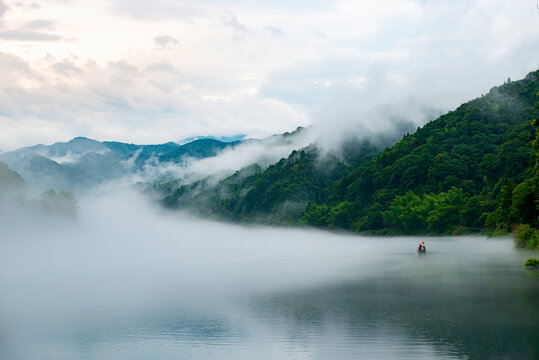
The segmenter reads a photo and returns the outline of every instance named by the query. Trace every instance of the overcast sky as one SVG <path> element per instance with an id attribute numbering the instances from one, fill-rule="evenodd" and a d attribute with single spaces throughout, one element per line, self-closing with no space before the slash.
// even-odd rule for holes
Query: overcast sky
<path id="1" fill-rule="evenodd" d="M 10 150 L 21 146 L 67 140 L 76 136 L 141 143 L 157 143 L 200 135 L 228 136 L 238 134 L 259 137 L 291 130 L 300 125 L 353 121 L 367 108 L 412 97 L 430 101 L 428 97 L 448 97 L 444 105 L 448 109 L 471 96 L 477 96 L 510 77 L 516 80 L 539 67 L 539 12 L 536 0 L 431 0 L 343 1 L 309 0 L 260 0 L 256 1 L 224 0 L 183 1 L 179 0 L 58 0 L 22 1 L 0 0 L 0 150 Z"/>

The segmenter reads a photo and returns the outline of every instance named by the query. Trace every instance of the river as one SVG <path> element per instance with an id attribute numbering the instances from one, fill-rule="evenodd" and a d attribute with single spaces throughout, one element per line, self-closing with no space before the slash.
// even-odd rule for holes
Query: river
<path id="1" fill-rule="evenodd" d="M 480 236 L 415 238 L 372 238 L 334 234 L 318 231 L 239 227 L 171 217 L 143 211 L 140 215 L 119 216 L 120 210 L 111 206 L 106 210 L 84 214 L 80 223 L 44 231 L 39 226 L 11 232 L 2 238 L 0 261 L 0 359 L 10 359 L 416 359 L 539 359 L 539 271 L 525 271 L 523 264 L 529 253 L 515 249 L 509 238 L 488 239 Z M 427 255 L 419 256 L 415 251 L 418 241 L 426 241 Z"/>

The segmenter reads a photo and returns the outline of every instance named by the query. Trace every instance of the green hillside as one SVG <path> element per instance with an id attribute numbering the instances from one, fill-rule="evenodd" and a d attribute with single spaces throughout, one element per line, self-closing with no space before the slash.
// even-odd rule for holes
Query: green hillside
<path id="1" fill-rule="evenodd" d="M 294 151 L 287 159 L 283 159 L 263 171 L 256 165 L 247 168 L 222 181 L 215 185 L 208 179 L 192 184 L 169 189 L 170 194 L 164 200 L 167 206 L 193 209 L 205 216 L 212 216 L 221 217 L 237 222 L 256 222 L 276 224 L 297 224 L 303 214 L 307 205 L 311 202 L 321 202 L 328 201 L 333 183 L 349 171 L 349 165 L 333 156 L 326 156 L 321 159 L 318 151 L 313 145 L 298 151 Z M 359 153 L 354 156 L 355 161 L 361 163 L 375 155 L 380 150 L 366 142 L 358 147 Z"/>
<path id="2" fill-rule="evenodd" d="M 496 219 L 491 215 L 503 199 L 504 192 L 530 175 L 534 152 L 530 144 L 535 136 L 532 122 L 539 114 L 534 107 L 539 86 L 538 72 L 532 72 L 521 81 L 507 82 L 502 86 L 492 88 L 488 94 L 467 103 L 429 123 L 384 152 L 368 163 L 359 167 L 335 183 L 331 200 L 328 204 L 331 209 L 352 203 L 350 211 L 351 222 L 348 227 L 357 230 L 393 229 L 405 233 L 430 232 L 448 232 L 459 226 L 472 227 L 482 227 L 488 225 L 504 226 L 505 219 Z M 305 215 L 306 222 L 311 223 L 316 220 L 316 212 L 320 212 L 319 205 L 313 204 Z"/>
<path id="3" fill-rule="evenodd" d="M 262 172 L 254 166 L 216 184 L 204 181 L 186 186 L 166 188 L 164 201 L 168 206 L 196 209 L 200 214 L 242 222 L 259 222 L 281 224 L 301 224 L 319 227 L 383 233 L 447 233 L 491 227 L 508 227 L 516 223 L 533 224 L 537 217 L 533 194 L 522 194 L 521 205 L 512 205 L 513 189 L 533 175 L 534 153 L 531 143 L 536 136 L 531 121 L 538 117 L 539 112 L 534 106 L 539 88 L 539 71 L 528 74 L 523 80 L 510 81 L 440 117 L 381 152 L 366 141 L 349 146 L 347 158 L 320 157 L 315 145 L 293 153 Z"/>

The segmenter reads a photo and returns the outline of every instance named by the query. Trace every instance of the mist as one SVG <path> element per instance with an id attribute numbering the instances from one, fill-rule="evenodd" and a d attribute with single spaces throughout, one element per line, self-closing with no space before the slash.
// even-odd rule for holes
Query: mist
<path id="1" fill-rule="evenodd" d="M 169 311 L 180 309 L 188 313 L 207 312 L 229 307 L 242 295 L 264 294 L 278 290 L 309 288 L 347 275 L 352 264 L 347 259 L 354 256 L 366 257 L 372 250 L 367 242 L 359 245 L 352 237 L 329 235 L 323 232 L 299 230 L 280 230 L 265 228 L 245 228 L 195 219 L 186 214 L 165 214 L 136 192 L 125 190 L 82 198 L 79 202 L 79 216 L 77 221 L 54 221 L 39 212 L 26 212 L 23 221 L 9 223 L 9 218 L 3 217 L 0 256 L 0 332 L 3 342 L 16 345 L 19 336 L 59 336 L 96 327 L 123 327 L 148 317 L 161 317 Z"/>
<path id="2" fill-rule="evenodd" d="M 245 228 L 195 219 L 186 214 L 164 213 L 136 192 L 125 190 L 79 199 L 79 219 L 75 222 L 48 222 L 38 214 L 28 214 L 23 224 L 3 224 L 1 265 L 3 310 L 6 304 L 21 304 L 27 301 L 32 306 L 24 308 L 24 313 L 54 308 L 65 313 L 66 307 L 76 312 L 97 310 L 102 305 L 109 311 L 121 310 L 127 301 L 134 308 L 146 306 L 148 301 L 162 299 L 167 293 L 171 299 L 198 304 L 201 297 L 211 299 L 217 293 L 226 297 L 245 291 L 262 291 L 276 287 L 294 287 L 301 283 L 318 282 L 343 270 L 340 256 L 365 253 L 368 247 L 359 246 L 348 236 L 329 236 L 325 232 L 298 230 L 280 230 L 265 228 Z M 22 285 L 24 289 L 24 296 L 18 291 L 11 291 Z M 18 313 L 12 309 L 4 314 L 8 316 Z M 41 316 L 56 316 L 47 311 Z"/>
<path id="3" fill-rule="evenodd" d="M 120 193 L 81 199 L 79 203 L 79 220 L 75 223 L 64 222 L 48 224 L 37 214 L 28 214 L 24 223 L 13 224 L 3 223 L 2 250 L 2 310 L 11 309 L 3 315 L 19 313 L 5 304 L 22 304 L 25 298 L 32 306 L 19 310 L 27 314 L 37 311 L 55 307 L 59 311 L 67 306 L 77 312 L 87 310 L 104 305 L 109 311 L 118 310 L 130 299 L 145 299 L 132 305 L 142 306 L 152 298 L 159 299 L 164 293 L 172 291 L 175 296 L 194 297 L 201 290 L 212 292 L 214 288 L 234 288 L 238 290 L 252 287 L 248 277 L 237 278 L 245 272 L 241 268 L 251 263 L 250 268 L 256 268 L 264 258 L 268 263 L 277 260 L 285 262 L 297 258 L 299 249 L 285 248 L 286 240 L 277 246 L 266 243 L 273 230 L 254 229 L 250 230 L 196 220 L 185 215 L 179 217 L 163 214 L 134 192 L 125 191 Z M 329 247 L 315 248 L 306 258 L 319 256 Z M 9 286 L 19 287 L 22 283 L 25 290 L 24 296 L 19 292 Z M 40 315 L 47 316 L 52 314 L 47 311 Z"/>
<path id="4" fill-rule="evenodd" d="M 445 289 L 451 286 L 453 297 L 467 296 L 472 280 L 466 280 L 472 272 L 480 277 L 490 273 L 490 266 L 514 267 L 522 262 L 526 254 L 515 253 L 508 239 L 490 240 L 474 237 L 424 239 L 433 258 L 420 259 L 414 252 L 419 238 L 371 238 L 304 229 L 243 227 L 197 219 L 185 213 L 165 212 L 135 191 L 115 189 L 79 198 L 77 221 L 54 220 L 40 212 L 26 212 L 22 221 L 10 221 L 9 217 L 1 216 L 0 272 L 0 354 L 14 359 L 31 359 L 48 354 L 58 359 L 132 357 L 139 353 L 169 359 L 180 353 L 189 358 L 199 358 L 204 353 L 213 358 L 248 358 L 262 352 L 262 357 L 291 356 L 289 343 L 313 354 L 341 357 L 336 352 L 362 345 L 366 355 L 376 350 L 384 358 L 403 358 L 398 347 L 380 348 L 366 337 L 352 329 L 369 324 L 373 321 L 342 323 L 358 310 L 345 293 L 350 286 L 366 287 L 357 294 L 365 306 L 382 301 L 390 312 L 399 305 L 393 294 L 393 288 L 402 287 L 401 295 L 419 289 L 430 292 L 440 301 L 447 296 Z M 391 343 L 408 344 L 409 320 L 405 313 L 396 310 L 393 320 L 381 318 L 379 325 L 394 334 Z M 423 344 L 405 345 L 410 358 L 444 357 L 444 351 L 426 339 Z M 495 283 L 484 282 L 482 286 L 507 285 L 509 280 L 498 276 Z M 337 338 L 349 345 L 342 348 L 327 347 Z M 298 330 L 304 341 L 294 340 Z M 230 352 L 220 352 L 226 346 Z"/>
<path id="5" fill-rule="evenodd" d="M 529 210 L 533 190 L 530 165 L 533 110 L 539 60 L 539 25 L 536 1 L 360 0 L 285 1 L 185 0 L 0 1 L 0 252 L 0 360 L 240 359 L 400 359 L 539 359 L 538 272 L 523 264 L 533 253 L 518 246 L 537 246 L 537 219 Z M 377 234 L 469 234 L 462 236 L 363 236 L 359 232 Z M 413 134 L 418 128 L 463 105 L 458 111 Z M 407 218 L 409 201 L 421 211 Z M 506 232 L 491 239 L 478 231 Z M 516 243 L 507 236 L 515 221 Z M 416 251 L 423 241 L 427 251 Z"/>
<path id="6" fill-rule="evenodd" d="M 435 119 L 439 116 L 453 109 L 461 103 L 471 99 L 459 94 L 431 94 L 427 96 L 418 97 L 411 96 L 395 102 L 380 103 L 376 105 L 355 93 L 346 95 L 338 99 L 330 99 L 326 102 L 321 104 L 312 115 L 314 123 L 313 127 L 316 134 L 316 143 L 323 152 L 339 153 L 344 143 L 351 141 L 369 141 L 373 144 L 382 148 L 392 145 L 406 133 L 412 133 L 418 128 Z"/>
<path id="7" fill-rule="evenodd" d="M 145 165 L 143 171 L 135 176 L 134 181 L 142 181 L 149 182 L 163 177 L 179 179 L 186 184 L 209 176 L 214 183 L 248 166 L 256 164 L 263 169 L 283 158 L 288 157 L 292 151 L 308 146 L 316 140 L 316 134 L 313 128 L 301 129 L 297 134 L 283 138 L 280 134 L 263 139 L 248 139 L 236 146 L 224 149 L 214 156 L 200 159 L 186 157 L 182 164 L 151 162 Z"/>

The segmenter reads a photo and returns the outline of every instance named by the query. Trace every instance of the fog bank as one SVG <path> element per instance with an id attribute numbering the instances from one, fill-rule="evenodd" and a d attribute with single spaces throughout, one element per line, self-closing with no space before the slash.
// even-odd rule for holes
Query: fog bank
<path id="1" fill-rule="evenodd" d="M 301 346 L 323 358 L 335 358 L 342 351 L 385 354 L 382 358 L 402 358 L 404 350 L 410 359 L 445 358 L 446 349 L 428 341 L 410 343 L 406 328 L 421 320 L 416 316 L 407 316 L 409 310 L 417 314 L 415 306 L 404 310 L 394 291 L 398 287 L 400 296 L 418 294 L 419 302 L 430 301 L 430 295 L 422 297 L 422 291 L 437 296 L 435 302 L 451 297 L 466 297 L 470 289 L 469 275 L 485 276 L 498 266 L 522 266 L 524 254 L 515 254 L 510 239 L 488 240 L 478 237 L 425 239 L 429 253 L 425 259 L 415 254 L 418 238 L 369 238 L 310 230 L 236 226 L 200 220 L 178 213 L 167 213 L 155 207 L 137 193 L 116 189 L 79 199 L 78 221 L 52 221 L 38 212 L 25 214 L 24 220 L 12 221 L 0 218 L 2 233 L 0 240 L 0 357 L 26 359 L 51 356 L 56 359 L 116 359 L 137 357 L 170 359 L 180 355 L 186 358 L 289 358 L 294 352 L 289 346 Z M 385 339 L 380 343 L 372 340 L 372 316 L 376 316 L 377 333 Z M 496 287 L 512 286 L 510 282 L 497 276 Z M 347 286 L 364 287 L 350 297 Z M 394 312 L 389 319 L 379 300 Z M 481 285 L 489 290 L 494 283 L 488 282 Z M 362 330 L 357 335 L 348 326 Z"/>
<path id="2" fill-rule="evenodd" d="M 38 214 L 29 213 L 24 221 L 3 224 L 0 257 L 0 315 L 3 324 L 25 328 L 33 323 L 72 324 L 91 313 L 101 317 L 137 316 L 153 305 L 164 301 L 187 306 L 199 306 L 213 301 L 218 296 L 219 300 L 246 292 L 262 292 L 301 286 L 310 286 L 349 272 L 347 258 L 355 256 L 366 257 L 373 252 L 367 242 L 358 242 L 352 237 L 331 235 L 317 231 L 258 228 L 246 228 L 198 220 L 185 215 L 163 213 L 134 192 L 119 191 L 81 199 L 79 203 L 79 219 L 75 222 L 49 222 Z"/>

